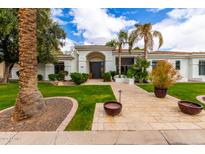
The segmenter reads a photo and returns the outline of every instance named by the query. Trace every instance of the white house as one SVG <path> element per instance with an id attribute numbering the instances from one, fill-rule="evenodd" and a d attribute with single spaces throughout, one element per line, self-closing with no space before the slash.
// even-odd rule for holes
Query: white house
<path id="1" fill-rule="evenodd" d="M 43 74 L 44 80 L 48 80 L 48 75 L 51 74 L 56 73 L 61 70 L 69 71 L 69 74 L 73 72 L 89 73 L 91 78 L 100 78 L 103 72 L 113 71 L 117 71 L 118 67 L 117 68 L 118 62 L 118 52 L 112 47 L 101 45 L 80 45 L 75 47 L 75 51 L 68 55 L 58 55 L 58 64 L 39 64 L 38 74 Z M 156 65 L 157 60 L 167 60 L 173 64 L 180 73 L 182 77 L 181 81 L 185 82 L 190 81 L 205 81 L 205 52 L 184 52 L 162 51 L 155 51 L 148 54 L 148 59 L 151 63 L 149 71 Z M 143 51 L 139 50 L 133 50 L 130 54 L 127 49 L 122 49 L 122 73 L 126 72 L 129 67 L 134 64 L 137 56 L 143 56 Z M 18 65 L 15 65 L 12 71 L 11 75 L 11 79 L 18 79 L 16 73 L 18 70 Z M 71 78 L 67 75 L 66 79 L 68 80 Z"/>

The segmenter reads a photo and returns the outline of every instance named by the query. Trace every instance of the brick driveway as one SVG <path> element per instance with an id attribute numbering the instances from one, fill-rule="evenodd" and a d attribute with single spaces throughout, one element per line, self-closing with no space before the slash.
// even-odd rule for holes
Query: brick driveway
<path id="1" fill-rule="evenodd" d="M 173 130 L 196 129 L 205 129 L 205 111 L 202 111 L 201 114 L 192 116 L 191 115 L 187 115 L 179 111 L 177 103 L 178 99 L 173 97 L 169 96 L 163 99 L 156 98 L 153 94 L 149 93 L 142 89 L 134 85 L 130 85 L 121 83 L 115 83 L 113 82 L 108 84 L 110 84 L 113 90 L 115 96 L 118 100 L 118 90 L 122 89 L 122 100 L 123 108 L 121 113 L 119 116 L 113 117 L 106 115 L 103 109 L 103 104 L 101 103 L 96 104 L 96 106 L 93 121 L 92 130 Z M 91 84 L 103 84 L 101 83 L 94 80 L 88 83 Z"/>

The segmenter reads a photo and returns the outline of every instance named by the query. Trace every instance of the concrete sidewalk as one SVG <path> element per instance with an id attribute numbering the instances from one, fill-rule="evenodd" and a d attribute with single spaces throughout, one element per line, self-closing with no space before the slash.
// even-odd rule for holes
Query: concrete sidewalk
<path id="1" fill-rule="evenodd" d="M 105 144 L 111 145 L 120 144 L 129 144 L 133 145 L 138 144 L 145 145 L 149 144 L 154 145 L 179 144 L 205 144 L 205 130 L 173 130 L 161 131 L 153 130 L 151 131 L 81 131 L 59 132 L 0 132 L 0 144 L 5 145 L 77 145 L 92 144 L 96 145 Z"/>

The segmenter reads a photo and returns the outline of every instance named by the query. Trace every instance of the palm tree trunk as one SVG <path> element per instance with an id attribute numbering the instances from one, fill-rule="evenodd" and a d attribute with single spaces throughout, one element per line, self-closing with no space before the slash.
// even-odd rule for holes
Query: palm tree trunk
<path id="1" fill-rule="evenodd" d="M 146 36 L 144 38 L 144 58 L 147 59 L 147 41 L 148 43 L 147 39 L 148 40 Z"/>
<path id="2" fill-rule="evenodd" d="M 118 54 L 118 66 L 119 74 L 119 78 L 121 78 L 121 46 L 119 46 L 119 47 L 118 51 L 119 49 Z"/>
<path id="3" fill-rule="evenodd" d="M 37 50 L 36 29 L 36 17 L 37 9 L 19 9 L 19 89 L 19 93 L 16 99 L 16 103 L 12 119 L 16 121 L 22 120 L 28 118 L 43 112 L 45 108 L 45 103 L 42 95 L 38 89 L 37 86 Z"/>

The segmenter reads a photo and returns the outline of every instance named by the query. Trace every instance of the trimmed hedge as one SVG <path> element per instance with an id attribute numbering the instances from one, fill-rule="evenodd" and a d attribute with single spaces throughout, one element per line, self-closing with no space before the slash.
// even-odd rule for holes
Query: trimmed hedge
<path id="1" fill-rule="evenodd" d="M 50 81 L 55 81 L 56 79 L 56 74 L 49 74 L 48 77 Z"/>
<path id="2" fill-rule="evenodd" d="M 88 77 L 89 75 L 85 73 L 80 73 L 74 72 L 76 73 L 71 73 L 71 75 L 70 75 L 73 82 L 77 84 L 78 85 L 79 85 L 87 81 L 88 79 Z"/>
<path id="3" fill-rule="evenodd" d="M 69 75 L 68 74 L 68 72 L 66 71 L 61 71 L 57 74 L 49 74 L 48 77 L 50 81 L 56 81 L 56 80 L 60 81 L 64 81 L 65 80 L 65 76 Z"/>
<path id="4" fill-rule="evenodd" d="M 38 81 L 42 81 L 43 79 L 43 75 L 39 74 L 38 73 L 37 79 L 38 77 Z"/>

